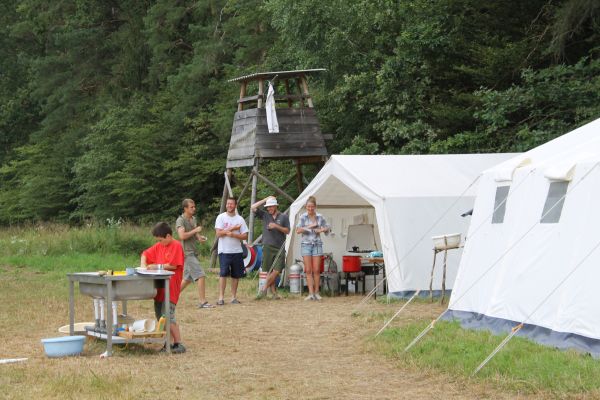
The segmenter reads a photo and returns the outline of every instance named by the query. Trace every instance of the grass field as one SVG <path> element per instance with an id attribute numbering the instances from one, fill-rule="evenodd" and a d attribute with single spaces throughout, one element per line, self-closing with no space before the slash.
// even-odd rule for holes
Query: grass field
<path id="1" fill-rule="evenodd" d="M 578 394 L 600 395 L 600 361 L 573 351 L 561 351 L 539 345 L 523 338 L 514 337 L 473 379 L 492 382 L 503 389 L 522 393 L 532 393 L 549 392 L 559 397 Z M 496 336 L 484 331 L 463 330 L 457 322 L 438 322 L 432 331 L 406 353 L 405 348 L 431 321 L 418 321 L 385 331 L 376 341 L 378 350 L 387 355 L 419 368 L 432 368 L 441 372 L 464 378 L 468 378 L 479 364 L 498 346 L 505 336 Z"/>
<path id="2" fill-rule="evenodd" d="M 236 369 L 267 385 L 271 363 L 296 375 L 299 363 L 316 363 L 303 355 L 306 344 L 298 343 L 298 350 L 285 347 L 301 339 L 310 341 L 312 336 L 321 338 L 315 349 L 327 355 L 330 363 L 319 368 L 333 371 L 321 384 L 326 386 L 328 395 L 318 393 L 293 397 L 306 398 L 334 398 L 338 395 L 358 398 L 355 377 L 344 372 L 343 363 L 352 362 L 360 370 L 362 361 L 380 365 L 376 371 L 360 371 L 361 376 L 373 375 L 372 380 L 385 379 L 391 393 L 398 385 L 412 398 L 440 397 L 448 384 L 457 398 L 510 398 L 516 396 L 551 398 L 600 398 L 600 362 L 584 355 L 550 349 L 516 337 L 473 379 L 468 376 L 503 338 L 486 333 L 463 330 L 455 323 L 442 322 L 408 353 L 403 352 L 405 346 L 444 308 L 424 300 L 416 301 L 377 339 L 373 335 L 403 302 L 370 302 L 359 312 L 351 315 L 353 298 L 328 299 L 315 307 L 289 295 L 282 302 L 252 301 L 256 288 L 256 280 L 242 280 L 240 289 L 243 307 L 228 306 L 206 313 L 195 308 L 197 297 L 195 290 L 188 289 L 182 295 L 182 305 L 177 307 L 184 329 L 183 334 L 192 351 L 176 361 L 174 373 L 181 374 L 183 381 L 177 381 L 174 375 L 149 372 L 154 382 L 147 386 L 140 377 L 152 362 L 152 369 L 173 368 L 168 358 L 156 358 L 155 350 L 133 346 L 117 350 L 114 359 L 102 364 L 94 357 L 103 351 L 103 342 L 88 341 L 84 357 L 54 360 L 44 358 L 39 340 L 43 337 L 56 336 L 56 329 L 68 321 L 68 285 L 65 273 L 113 268 L 119 270 L 138 263 L 140 250 L 154 243 L 148 228 L 123 225 L 76 228 L 49 225 L 0 230 L 0 277 L 2 292 L 0 307 L 0 358 L 31 357 L 27 365 L 0 366 L 0 398 L 75 398 L 83 392 L 86 398 L 143 398 L 172 393 L 160 387 L 175 378 L 182 398 L 195 398 L 195 391 L 186 391 L 186 379 L 196 379 L 192 371 L 210 369 L 210 379 L 193 384 L 193 388 L 202 388 L 209 398 L 221 398 L 221 393 L 250 398 L 288 398 L 296 393 L 294 388 L 274 385 L 269 396 L 253 386 L 252 379 L 241 389 L 234 384 L 238 378 L 223 363 L 234 363 Z M 260 339 L 271 323 L 281 327 L 269 334 L 283 338 L 283 349 L 273 345 L 253 349 L 251 334 Z M 149 318 L 152 314 L 152 302 L 132 302 L 130 312 Z M 76 314 L 89 316 L 91 311 L 89 297 L 77 296 Z M 208 300 L 215 301 L 218 278 L 210 273 L 207 280 Z M 223 331 L 244 334 L 244 340 L 229 341 L 221 336 Z M 346 354 L 343 342 L 350 337 L 358 350 Z M 285 381 L 292 385 L 305 381 L 301 374 Z M 310 314 L 322 318 L 321 325 L 310 325 Z M 260 351 L 274 351 L 266 365 Z M 423 388 L 419 381 L 433 382 L 440 388 Z M 231 383 L 228 389 L 218 389 L 222 379 Z M 227 357 L 237 355 L 245 359 L 239 364 Z M 397 371 L 382 373 L 388 364 Z M 289 326 L 295 326 L 295 332 L 286 332 Z M 383 394 L 372 398 L 390 398 Z M 27 390 L 15 389 L 26 384 Z M 342 353 L 346 358 L 335 359 Z M 202 265 L 208 264 L 204 255 Z"/>

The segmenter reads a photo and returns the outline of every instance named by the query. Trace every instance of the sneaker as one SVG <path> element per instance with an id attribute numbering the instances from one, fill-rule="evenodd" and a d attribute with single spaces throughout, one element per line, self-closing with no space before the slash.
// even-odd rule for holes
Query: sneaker
<path id="1" fill-rule="evenodd" d="M 208 302 L 206 300 L 206 302 L 199 304 L 198 307 L 200 309 L 205 309 L 214 308 L 214 306 Z"/>
<path id="2" fill-rule="evenodd" d="M 315 298 L 313 294 L 310 294 L 303 300 L 307 301 L 311 301 L 315 300 Z"/>
<path id="3" fill-rule="evenodd" d="M 238 300 L 236 299 L 238 298 L 235 298 L 231 300 L 231 304 L 240 304 L 242 303 Z"/>
<path id="4" fill-rule="evenodd" d="M 171 352 L 174 354 L 181 354 L 186 352 L 186 348 L 185 347 L 182 343 L 177 343 L 179 344 L 172 345 L 171 348 Z"/>
<path id="5" fill-rule="evenodd" d="M 315 300 L 319 301 L 323 299 L 322 298 L 318 293 L 316 293 L 313 295 Z"/>
<path id="6" fill-rule="evenodd" d="M 218 305 L 216 306 L 223 306 L 224 304 L 224 300 L 220 299 L 222 300 L 218 300 L 216 304 Z"/>

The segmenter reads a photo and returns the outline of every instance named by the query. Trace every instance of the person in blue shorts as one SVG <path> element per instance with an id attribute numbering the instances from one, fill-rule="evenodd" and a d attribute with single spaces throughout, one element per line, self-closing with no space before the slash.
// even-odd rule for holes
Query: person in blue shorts
<path id="1" fill-rule="evenodd" d="M 231 277 L 231 304 L 241 304 L 237 298 L 237 291 L 239 280 L 243 276 L 244 270 L 242 240 L 246 240 L 248 236 L 248 228 L 244 219 L 236 212 L 237 203 L 237 199 L 229 197 L 226 203 L 226 211 L 218 216 L 215 223 L 216 235 L 218 239 L 218 252 L 220 265 L 219 286 L 219 298 L 216 304 L 220 306 L 224 305 L 224 294 L 227 282 L 227 277 Z"/>
<path id="2" fill-rule="evenodd" d="M 300 216 L 296 229 L 296 233 L 302 235 L 301 244 L 301 254 L 303 259 L 309 295 L 304 300 L 321 300 L 320 292 L 320 271 L 323 253 L 323 245 L 320 234 L 328 234 L 331 229 L 322 215 L 316 212 L 316 200 L 314 196 L 310 196 L 307 201 L 305 207 L 307 211 Z"/>

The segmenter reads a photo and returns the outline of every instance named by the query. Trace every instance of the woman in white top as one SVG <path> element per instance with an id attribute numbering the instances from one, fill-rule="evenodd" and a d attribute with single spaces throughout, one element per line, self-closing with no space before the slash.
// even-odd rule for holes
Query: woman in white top
<path id="1" fill-rule="evenodd" d="M 305 206 L 307 211 L 300 216 L 299 222 L 296 228 L 296 233 L 302 235 L 301 246 L 301 253 L 303 257 L 305 271 L 309 294 L 304 300 L 322 300 L 319 293 L 320 283 L 320 269 L 322 261 L 323 251 L 323 246 L 320 235 L 322 233 L 329 234 L 330 228 L 324 218 L 321 214 L 316 213 L 316 198 L 310 195 Z"/>

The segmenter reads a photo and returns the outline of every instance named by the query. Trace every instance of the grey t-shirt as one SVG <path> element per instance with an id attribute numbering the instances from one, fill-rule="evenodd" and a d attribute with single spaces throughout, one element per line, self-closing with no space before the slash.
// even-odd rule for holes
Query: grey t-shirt
<path id="1" fill-rule="evenodd" d="M 269 223 L 274 222 L 279 225 L 286 228 L 290 228 L 289 219 L 287 215 L 280 212 L 278 212 L 276 218 L 273 218 L 273 216 L 267 212 L 261 209 L 257 209 L 255 213 L 257 217 L 262 219 L 263 223 L 263 229 L 262 236 L 263 234 L 262 243 L 276 247 L 281 247 L 286 239 L 286 235 L 278 230 L 274 229 L 269 230 L 268 227 Z"/>
<path id="2" fill-rule="evenodd" d="M 197 225 L 195 216 L 190 219 L 186 219 L 184 215 L 180 215 L 176 221 L 176 231 L 180 226 L 184 228 L 185 232 L 189 232 L 194 229 Z M 181 240 L 185 254 L 189 254 L 192 253 L 196 254 L 196 242 L 197 240 L 195 236 L 193 236 L 185 240 Z"/>

